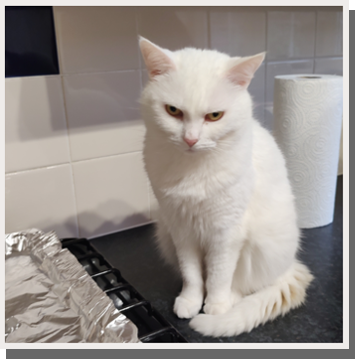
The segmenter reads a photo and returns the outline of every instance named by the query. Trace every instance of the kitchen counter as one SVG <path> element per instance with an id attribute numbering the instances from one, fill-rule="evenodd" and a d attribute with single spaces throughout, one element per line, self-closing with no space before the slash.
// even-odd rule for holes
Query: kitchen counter
<path id="1" fill-rule="evenodd" d="M 91 243 L 108 261 L 112 266 L 120 270 L 124 278 L 146 299 L 190 342 L 197 343 L 217 342 L 224 343 L 243 343 L 274 342 L 297 343 L 342 342 L 343 336 L 343 212 L 342 198 L 343 180 L 340 175 L 338 178 L 334 220 L 332 224 L 322 227 L 311 229 L 304 229 L 301 250 L 299 257 L 310 269 L 315 278 L 308 290 L 307 300 L 304 305 L 291 311 L 283 317 L 278 317 L 273 321 L 259 326 L 248 333 L 244 333 L 234 337 L 223 337 L 219 338 L 205 337 L 191 329 L 188 324 L 190 320 L 178 319 L 172 310 L 174 301 L 181 289 L 181 278 L 169 267 L 163 263 L 156 249 L 154 241 L 154 225 L 152 224 L 92 239 Z"/>

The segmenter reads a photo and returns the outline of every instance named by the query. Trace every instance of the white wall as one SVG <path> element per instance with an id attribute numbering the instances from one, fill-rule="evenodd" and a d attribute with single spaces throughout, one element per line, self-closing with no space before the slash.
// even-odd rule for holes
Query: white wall
<path id="1" fill-rule="evenodd" d="M 37 227 L 45 231 L 55 230 L 60 237 L 80 236 L 89 238 L 141 225 L 153 221 L 153 211 L 156 204 L 143 169 L 141 149 L 145 129 L 140 118 L 137 100 L 147 78 L 138 47 L 137 38 L 138 33 L 163 47 L 173 50 L 187 46 L 217 49 L 233 55 L 247 56 L 267 50 L 267 57 L 250 87 L 255 103 L 255 114 L 268 129 L 272 128 L 272 104 L 274 76 L 279 74 L 304 73 L 342 74 L 342 8 L 315 7 L 90 7 L 54 7 L 55 26 L 61 75 L 14 78 L 6 78 L 6 233 Z"/>

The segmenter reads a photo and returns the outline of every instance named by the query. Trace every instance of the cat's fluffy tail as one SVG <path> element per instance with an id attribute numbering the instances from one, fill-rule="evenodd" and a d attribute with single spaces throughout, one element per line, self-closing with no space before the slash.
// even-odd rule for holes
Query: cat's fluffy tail
<path id="1" fill-rule="evenodd" d="M 205 335 L 214 337 L 227 336 L 234 336 L 244 332 L 249 332 L 255 327 L 286 313 L 291 309 L 299 306 L 304 302 L 306 294 L 306 289 L 312 280 L 313 277 L 306 266 L 296 261 L 288 271 L 277 280 L 274 284 L 244 298 L 225 314 L 215 315 L 200 314 L 191 320 L 190 325 L 193 329 Z"/>

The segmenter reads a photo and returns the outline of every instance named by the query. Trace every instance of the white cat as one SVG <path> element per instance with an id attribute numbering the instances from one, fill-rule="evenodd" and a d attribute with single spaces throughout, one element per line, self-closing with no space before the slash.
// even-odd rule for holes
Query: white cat
<path id="1" fill-rule="evenodd" d="M 264 53 L 249 57 L 231 57 L 213 50 L 201 50 L 189 48 L 173 52 L 161 48 L 140 36 L 139 43 L 150 79 L 141 96 L 142 114 L 147 128 L 143 153 L 146 171 L 159 204 L 159 217 L 157 225 L 157 242 L 165 259 L 179 268 L 183 281 L 182 291 L 175 301 L 174 311 L 179 318 L 192 318 L 190 326 L 204 335 L 217 336 L 232 336 L 251 329 L 299 305 L 304 301 L 306 288 L 313 278 L 307 268 L 296 259 L 300 236 L 294 204 L 294 199 L 287 175 L 284 159 L 272 136 L 252 116 L 252 101 L 247 88 L 254 74 L 264 59 Z M 198 314 L 204 304 L 204 314 Z"/>

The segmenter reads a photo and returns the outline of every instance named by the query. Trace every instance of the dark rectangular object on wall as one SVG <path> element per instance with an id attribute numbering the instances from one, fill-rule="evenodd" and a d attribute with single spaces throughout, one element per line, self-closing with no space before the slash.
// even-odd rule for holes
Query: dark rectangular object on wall
<path id="1" fill-rule="evenodd" d="M 53 17 L 52 6 L 5 6 L 5 77 L 14 77 L 44 75 L 59 74 L 59 70 Z"/>

